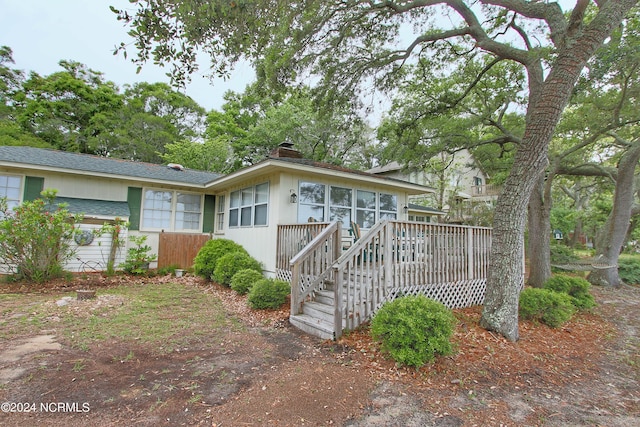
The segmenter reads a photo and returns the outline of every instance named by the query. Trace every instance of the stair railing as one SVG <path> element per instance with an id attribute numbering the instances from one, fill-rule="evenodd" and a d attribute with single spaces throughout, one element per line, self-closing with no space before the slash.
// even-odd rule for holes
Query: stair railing
<path id="1" fill-rule="evenodd" d="M 392 259 L 391 247 L 392 237 L 390 236 L 391 228 L 387 219 L 377 223 L 338 258 L 333 266 L 335 279 L 334 294 L 335 307 L 334 318 L 334 327 L 335 339 L 339 338 L 345 328 L 351 330 L 369 318 L 387 298 L 386 291 L 389 287 L 387 281 L 391 279 Z"/>
<path id="2" fill-rule="evenodd" d="M 323 288 L 325 281 L 332 275 L 334 262 L 339 258 L 341 252 L 342 224 L 339 220 L 330 224 L 311 239 L 307 245 L 290 260 L 292 274 L 291 283 L 291 315 L 301 314 L 303 302 L 315 292 Z"/>

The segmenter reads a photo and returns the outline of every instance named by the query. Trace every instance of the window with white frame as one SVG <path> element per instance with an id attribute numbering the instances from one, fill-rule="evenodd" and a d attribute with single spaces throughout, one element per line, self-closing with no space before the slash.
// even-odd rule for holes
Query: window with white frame
<path id="1" fill-rule="evenodd" d="M 229 227 L 239 227 L 260 226 L 268 224 L 268 213 L 269 183 L 265 183 L 231 192 L 230 197 L 229 222 Z"/>
<path id="2" fill-rule="evenodd" d="M 202 195 L 190 193 L 184 193 L 175 191 L 146 189 L 144 193 L 142 219 L 142 227 L 145 229 L 159 229 L 169 231 L 201 231 L 202 201 Z"/>
<path id="3" fill-rule="evenodd" d="M 341 221 L 343 228 L 349 228 L 352 217 L 352 190 L 348 188 L 330 186 L 329 211 L 329 221 Z"/>
<path id="4" fill-rule="evenodd" d="M 397 196 L 393 194 L 388 194 L 309 182 L 299 182 L 298 223 L 309 222 L 312 217 L 315 221 L 333 221 L 340 220 L 345 228 L 349 228 L 351 220 L 357 222 L 361 228 L 367 229 L 372 227 L 378 218 L 383 219 L 397 219 Z"/>
<path id="5" fill-rule="evenodd" d="M 224 223 L 225 203 L 225 199 L 224 195 L 221 195 L 217 197 L 216 220 L 216 230 L 221 233 L 224 229 Z"/>
<path id="6" fill-rule="evenodd" d="M 376 223 L 376 193 L 371 191 L 357 190 L 356 209 L 356 221 L 361 228 L 369 229 Z"/>
<path id="7" fill-rule="evenodd" d="M 258 226 L 262 226 L 267 225 L 268 221 L 268 208 L 269 190 L 269 186 L 267 182 L 262 184 L 256 185 L 255 189 L 254 204 L 254 225 Z"/>
<path id="8" fill-rule="evenodd" d="M 379 193 L 379 206 L 380 218 L 381 220 L 388 219 L 397 219 L 397 197 L 391 194 L 387 194 Z"/>
<path id="9" fill-rule="evenodd" d="M 321 222 L 325 220 L 325 204 L 326 200 L 325 196 L 326 192 L 326 186 L 323 184 L 308 182 L 300 182 L 299 186 L 298 211 L 298 223 L 308 222 L 312 218 L 316 221 Z"/>
<path id="10" fill-rule="evenodd" d="M 20 176 L 4 175 L 0 175 L 0 197 L 6 198 L 8 208 L 12 209 L 20 204 L 20 195 L 21 185 L 22 181 Z"/>

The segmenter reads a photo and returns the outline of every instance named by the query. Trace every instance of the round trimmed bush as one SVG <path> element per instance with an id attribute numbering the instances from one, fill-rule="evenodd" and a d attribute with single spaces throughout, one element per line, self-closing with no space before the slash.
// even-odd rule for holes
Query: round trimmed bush
<path id="1" fill-rule="evenodd" d="M 580 310 L 585 310 L 593 307 L 596 305 L 594 297 L 589 293 L 590 283 L 586 280 L 582 278 L 565 275 L 554 275 L 545 282 L 542 289 L 546 289 L 567 294 L 572 298 L 573 305 Z"/>
<path id="2" fill-rule="evenodd" d="M 446 355 L 452 353 L 451 338 L 453 334 L 456 320 L 451 310 L 441 303 L 421 295 L 402 297 L 390 302 L 385 303 L 375 315 L 371 323 L 371 333 L 374 339 L 381 341 L 381 349 L 386 352 L 399 364 L 418 367 L 434 359 L 436 355 Z"/>
<path id="3" fill-rule="evenodd" d="M 526 288 L 520 293 L 519 310 L 519 314 L 522 319 L 538 321 L 547 325 L 553 328 L 557 328 L 566 322 L 572 317 L 576 310 L 571 297 L 567 294 L 553 291 L 548 289 L 532 288 Z"/>
<path id="4" fill-rule="evenodd" d="M 241 270 L 248 269 L 254 270 L 258 272 L 262 272 L 262 266 L 258 261 L 245 252 L 233 252 L 222 256 L 217 261 L 215 269 L 211 278 L 218 283 L 226 286 L 230 286 L 232 277 Z"/>
<path id="5" fill-rule="evenodd" d="M 248 254 L 246 250 L 240 245 L 229 239 L 213 239 L 206 242 L 206 243 L 199 251 L 194 260 L 194 272 L 198 275 L 210 279 L 215 270 L 217 262 L 221 257 L 227 254 L 237 252 L 243 252 Z"/>
<path id="6" fill-rule="evenodd" d="M 231 289 L 241 295 L 247 294 L 256 282 L 263 279 L 264 277 L 261 272 L 256 271 L 251 269 L 243 269 L 234 274 L 231 280 Z"/>
<path id="7" fill-rule="evenodd" d="M 251 307 L 255 309 L 277 309 L 283 305 L 291 291 L 289 283 L 281 280 L 264 278 L 256 282 L 248 293 L 248 302 Z"/>

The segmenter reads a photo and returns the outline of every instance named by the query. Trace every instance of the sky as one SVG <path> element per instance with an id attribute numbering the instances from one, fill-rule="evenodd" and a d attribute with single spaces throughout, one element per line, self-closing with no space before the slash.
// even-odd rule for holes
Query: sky
<path id="1" fill-rule="evenodd" d="M 114 82 L 122 89 L 123 85 L 139 82 L 170 82 L 165 73 L 170 71 L 150 63 L 145 64 L 140 73 L 136 74 L 136 65 L 121 55 L 113 55 L 114 47 L 122 42 L 128 43 L 132 40 L 127 34 L 127 30 L 110 10 L 110 4 L 117 8 L 132 8 L 127 0 L 0 0 L 0 45 L 12 48 L 15 64 L 11 67 L 28 72 L 34 71 L 43 76 L 63 70 L 58 64 L 61 60 L 76 61 L 95 71 L 102 72 L 105 80 Z M 207 110 L 219 110 L 224 102 L 223 95 L 227 91 L 243 92 L 246 86 L 254 80 L 254 71 L 247 64 L 238 66 L 229 80 L 215 79 L 213 84 L 204 75 L 206 70 L 201 70 L 192 76 L 192 81 L 183 92 Z M 130 59 L 137 53 L 134 48 L 128 51 Z M 200 62 L 207 64 L 206 58 L 202 57 Z"/>

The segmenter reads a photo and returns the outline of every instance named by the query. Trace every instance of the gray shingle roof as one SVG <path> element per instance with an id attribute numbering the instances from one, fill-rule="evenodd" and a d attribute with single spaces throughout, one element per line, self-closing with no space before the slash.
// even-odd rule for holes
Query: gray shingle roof
<path id="1" fill-rule="evenodd" d="M 22 146 L 0 146 L 0 161 L 3 161 L 48 167 L 62 168 L 67 170 L 109 174 L 115 176 L 167 181 L 171 182 L 203 185 L 223 176 L 216 173 L 192 170 L 180 171 L 161 165 L 123 160 L 76 153 Z"/>
<path id="2" fill-rule="evenodd" d="M 100 200 L 74 198 L 62 197 L 57 197 L 54 202 L 55 204 L 66 203 L 68 211 L 75 214 L 82 213 L 88 216 L 94 215 L 118 217 L 130 217 L 130 212 L 129 207 L 127 202 L 108 201 Z"/>

